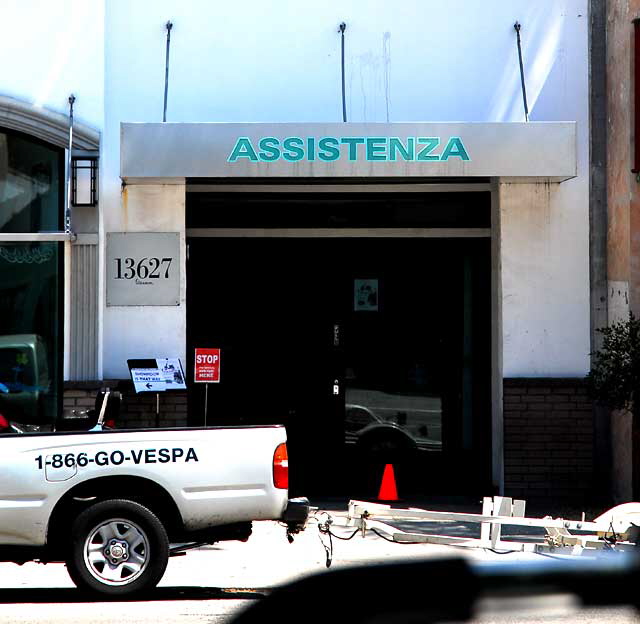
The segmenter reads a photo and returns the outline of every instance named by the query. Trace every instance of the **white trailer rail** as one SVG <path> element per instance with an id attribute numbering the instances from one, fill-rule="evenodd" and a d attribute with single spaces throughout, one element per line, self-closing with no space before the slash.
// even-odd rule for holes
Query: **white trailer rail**
<path id="1" fill-rule="evenodd" d="M 614 549 L 620 551 L 636 548 L 640 527 L 640 503 L 626 503 L 612 508 L 592 521 L 578 520 L 569 520 L 547 516 L 542 518 L 529 518 L 525 516 L 526 501 L 497 496 L 484 498 L 481 514 L 436 511 L 414 508 L 402 509 L 383 504 L 353 500 L 349 502 L 347 525 L 361 529 L 364 535 L 367 529 L 374 530 L 387 539 L 400 543 L 424 543 L 489 549 L 504 552 L 554 553 L 561 555 L 595 555 L 599 551 Z M 420 532 L 409 532 L 398 529 L 389 523 L 424 522 L 460 522 L 480 524 L 480 538 L 472 538 Z M 545 529 L 545 537 L 537 541 L 519 541 L 503 539 L 501 528 L 505 525 Z"/>

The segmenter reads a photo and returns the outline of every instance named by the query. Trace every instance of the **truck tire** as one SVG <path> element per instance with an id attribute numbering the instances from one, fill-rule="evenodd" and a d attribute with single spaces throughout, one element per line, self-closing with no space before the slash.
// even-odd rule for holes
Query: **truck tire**
<path id="1" fill-rule="evenodd" d="M 135 501 L 114 499 L 96 503 L 82 512 L 73 523 L 68 556 L 66 562 L 69 575 L 78 588 L 110 596 L 126 596 L 152 589 L 161 580 L 167 565 L 169 554 L 169 545 L 165 528 L 158 518 L 147 508 Z"/>

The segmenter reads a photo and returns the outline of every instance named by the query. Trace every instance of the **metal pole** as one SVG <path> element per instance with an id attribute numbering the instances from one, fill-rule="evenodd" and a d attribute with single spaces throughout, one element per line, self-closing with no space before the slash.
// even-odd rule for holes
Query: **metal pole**
<path id="1" fill-rule="evenodd" d="M 204 415 L 204 426 L 207 427 L 207 423 L 208 403 L 208 393 L 209 383 L 205 384 L 205 394 Z"/>
<path id="2" fill-rule="evenodd" d="M 517 36 L 517 43 L 521 81 L 525 115 L 525 121 L 529 122 L 529 113 L 527 101 L 525 82 L 523 63 L 522 51 L 521 46 L 521 40 L 520 35 L 521 25 L 516 21 L 514 28 L 516 32 Z"/>
<path id="3" fill-rule="evenodd" d="M 160 418 L 159 414 L 160 394 L 161 393 L 156 393 L 157 400 L 156 401 L 156 428 L 159 428 L 159 422 Z"/>
<path id="4" fill-rule="evenodd" d="M 167 35 L 166 46 L 166 53 L 165 76 L 164 101 L 163 114 L 163 122 L 166 122 L 166 112 L 167 108 L 168 88 L 169 66 L 170 40 L 170 33 L 173 25 L 171 21 L 168 21 L 166 24 Z"/>
<path id="5" fill-rule="evenodd" d="M 75 101 L 75 97 L 72 93 L 68 99 L 70 108 L 69 115 L 69 141 L 67 159 L 67 185 L 66 202 L 64 216 L 64 230 L 66 234 L 71 234 L 71 210 L 72 188 L 71 182 L 72 164 L 73 132 L 73 106 Z"/>
<path id="6" fill-rule="evenodd" d="M 640 18 L 633 19 L 634 29 L 634 40 L 633 44 L 634 64 L 634 87 L 633 91 L 634 105 L 634 159 L 631 171 L 637 174 L 636 179 L 640 182 Z"/>
<path id="7" fill-rule="evenodd" d="M 342 102 L 343 122 L 347 122 L 346 104 L 345 81 L 345 39 L 344 34 L 346 29 L 346 25 L 343 21 L 339 26 L 339 30 L 341 34 L 341 72 L 342 94 Z"/>

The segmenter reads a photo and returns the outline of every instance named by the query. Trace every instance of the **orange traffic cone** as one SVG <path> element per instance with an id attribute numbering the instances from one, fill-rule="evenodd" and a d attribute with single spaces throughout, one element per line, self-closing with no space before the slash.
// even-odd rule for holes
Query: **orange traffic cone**
<path id="1" fill-rule="evenodd" d="M 399 501 L 396 485 L 393 464 L 386 464 L 384 471 L 378 496 L 378 500 L 387 501 Z"/>

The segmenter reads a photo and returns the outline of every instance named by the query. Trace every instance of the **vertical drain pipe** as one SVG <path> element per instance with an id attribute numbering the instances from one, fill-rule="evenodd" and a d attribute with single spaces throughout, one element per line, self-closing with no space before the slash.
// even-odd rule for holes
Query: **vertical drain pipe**
<path id="1" fill-rule="evenodd" d="M 75 97 L 72 93 L 68 99 L 69 105 L 69 141 L 67 159 L 67 185 L 66 202 L 64 214 L 64 228 L 65 234 L 69 235 L 72 233 L 71 224 L 71 212 L 72 190 L 72 158 L 73 136 L 73 108 L 75 100 Z"/>
<path id="2" fill-rule="evenodd" d="M 69 139 L 66 166 L 66 192 L 64 210 L 64 230 L 66 237 L 63 245 L 57 244 L 58 247 L 63 247 L 63 336 L 62 341 L 63 363 L 63 379 L 69 379 L 71 370 L 71 342 L 69 338 L 71 334 L 71 308 L 72 294 L 71 290 L 72 252 L 72 243 L 77 239 L 72 229 L 71 206 L 73 194 L 72 181 L 72 164 L 74 109 L 75 96 L 71 94 L 68 99 L 69 107 Z M 53 429 L 56 430 L 57 422 L 57 416 L 53 423 Z"/>
<path id="3" fill-rule="evenodd" d="M 527 101 L 525 82 L 523 63 L 522 51 L 521 46 L 521 40 L 520 33 L 521 27 L 520 23 L 516 21 L 514 25 L 515 30 L 517 35 L 517 45 L 518 51 L 521 82 L 524 106 L 525 116 L 525 121 L 529 122 L 529 113 Z"/>
<path id="4" fill-rule="evenodd" d="M 631 171 L 636 174 L 636 181 L 640 183 L 640 18 L 633 19 L 634 33 L 633 50 L 634 82 L 633 96 L 634 104 L 634 114 L 633 123 L 634 133 L 633 162 Z"/>
<path id="5" fill-rule="evenodd" d="M 344 34 L 346 29 L 346 25 L 343 21 L 339 26 L 339 31 L 341 34 L 341 72 L 342 94 L 342 104 L 343 122 L 347 122 L 346 104 L 345 81 L 345 39 Z"/>
<path id="6" fill-rule="evenodd" d="M 170 42 L 170 36 L 171 30 L 173 25 L 171 21 L 167 21 L 166 26 L 167 33 L 166 46 L 165 76 L 164 98 L 163 115 L 163 122 L 166 122 L 167 101 L 168 95 L 168 88 L 169 66 Z"/>

